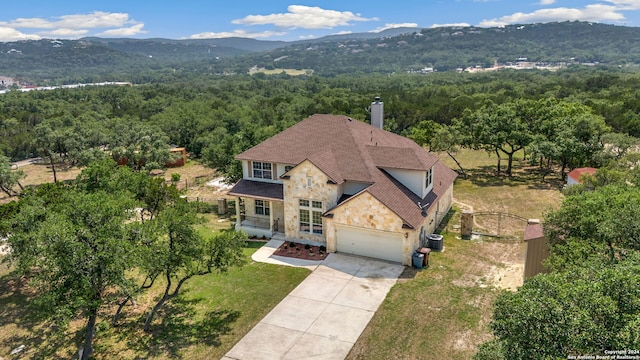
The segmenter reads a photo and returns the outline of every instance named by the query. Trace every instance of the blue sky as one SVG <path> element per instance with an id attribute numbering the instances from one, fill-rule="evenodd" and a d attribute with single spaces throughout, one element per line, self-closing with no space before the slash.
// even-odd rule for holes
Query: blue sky
<path id="1" fill-rule="evenodd" d="M 640 27 L 640 0 L 408 0 L 326 1 L 236 0 L 228 1 L 204 0 L 100 0 L 20 0 L 3 2 L 0 13 L 0 41 L 49 38 L 64 39 L 75 39 L 87 36 L 113 37 L 186 39 L 193 38 L 247 37 L 265 40 L 281 40 L 290 41 L 353 32 L 374 32 L 393 27 L 405 27 L 428 28 L 440 26 L 479 26 L 486 27 L 512 24 L 578 20 Z"/>

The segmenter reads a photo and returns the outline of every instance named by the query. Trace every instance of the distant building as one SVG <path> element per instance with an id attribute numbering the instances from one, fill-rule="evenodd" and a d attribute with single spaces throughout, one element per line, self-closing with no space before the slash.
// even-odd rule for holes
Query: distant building
<path id="1" fill-rule="evenodd" d="M 176 167 L 181 167 L 185 165 L 187 160 L 187 153 L 185 148 L 183 147 L 175 147 L 177 148 L 172 148 L 171 147 L 170 152 L 178 156 L 174 161 L 166 163 L 165 167 L 169 168 Z"/>
<path id="2" fill-rule="evenodd" d="M 577 184 L 581 184 L 582 182 L 581 178 L 585 175 L 593 175 L 597 172 L 597 168 L 585 167 L 583 168 L 577 168 L 573 170 L 568 174 L 567 179 L 567 186 L 569 186 Z"/>
<path id="3" fill-rule="evenodd" d="M 0 76 L 0 87 L 8 87 L 13 86 L 16 82 L 14 78 L 8 77 Z"/>

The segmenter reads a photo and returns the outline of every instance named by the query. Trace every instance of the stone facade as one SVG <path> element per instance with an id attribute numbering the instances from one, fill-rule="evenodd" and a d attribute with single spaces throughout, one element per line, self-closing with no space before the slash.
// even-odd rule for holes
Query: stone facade
<path id="1" fill-rule="evenodd" d="M 416 232 L 408 229 L 403 229 L 403 221 L 396 214 L 374 197 L 367 192 L 363 192 L 354 198 L 348 200 L 339 207 L 332 211 L 333 215 L 332 219 L 326 219 L 327 227 L 326 235 L 327 237 L 327 250 L 331 252 L 335 252 L 337 248 L 336 225 L 345 225 L 373 230 L 380 230 L 393 233 L 403 234 L 403 264 L 408 265 L 411 263 L 411 254 L 416 247 L 414 243 L 414 235 L 410 234 Z M 408 234 L 408 237 L 404 237 L 404 234 Z"/>
<path id="2" fill-rule="evenodd" d="M 299 199 L 306 199 L 312 201 L 321 201 L 323 206 L 321 210 L 323 213 L 336 205 L 339 197 L 339 188 L 337 185 L 328 183 L 329 177 L 321 171 L 314 165 L 309 160 L 305 160 L 294 168 L 288 174 L 290 177 L 283 182 L 285 234 L 286 238 L 297 239 L 301 239 L 313 243 L 326 243 L 327 223 L 327 219 L 323 218 L 323 234 L 313 234 L 306 232 L 301 232 L 299 228 Z"/>

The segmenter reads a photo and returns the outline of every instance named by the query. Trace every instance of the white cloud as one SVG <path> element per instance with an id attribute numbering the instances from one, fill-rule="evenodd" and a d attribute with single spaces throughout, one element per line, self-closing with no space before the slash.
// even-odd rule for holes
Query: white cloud
<path id="1" fill-rule="evenodd" d="M 350 31 L 340 31 L 331 35 L 346 35 L 351 34 L 354 32 Z"/>
<path id="2" fill-rule="evenodd" d="M 0 41 L 5 42 L 23 40 L 39 40 L 40 36 L 33 34 L 25 34 L 15 29 L 8 27 L 0 26 Z"/>
<path id="3" fill-rule="evenodd" d="M 385 26 L 369 31 L 369 32 L 373 33 L 377 33 L 381 32 L 385 30 L 396 28 L 417 28 L 419 24 L 415 23 L 392 23 L 390 24 L 385 24 Z"/>
<path id="4" fill-rule="evenodd" d="M 304 40 L 311 39 L 315 39 L 316 37 L 317 36 L 313 35 L 309 34 L 311 35 L 303 35 L 299 36 L 299 39 Z"/>
<path id="5" fill-rule="evenodd" d="M 312 7 L 300 5 L 291 5 L 287 7 L 288 13 L 284 13 L 265 15 L 250 15 L 244 18 L 233 20 L 232 24 L 251 25 L 274 25 L 278 27 L 287 28 L 319 29 L 350 25 L 355 21 L 375 21 L 379 19 L 375 18 L 366 18 L 348 11 L 342 11 L 328 10 L 317 7 Z"/>
<path id="6" fill-rule="evenodd" d="M 541 9 L 530 13 L 522 13 L 520 12 L 498 18 L 487 20 L 483 20 L 478 26 L 491 27 L 520 23 L 540 23 L 562 21 L 592 21 L 596 22 L 603 21 L 619 21 L 624 20 L 624 15 L 619 12 L 620 8 L 614 6 L 599 4 L 588 5 L 581 9 L 560 7 L 560 8 Z"/>
<path id="7" fill-rule="evenodd" d="M 618 7 L 621 10 L 639 10 L 640 8 L 640 0 L 605 0 L 606 2 L 611 3 Z"/>
<path id="8" fill-rule="evenodd" d="M 432 23 L 431 28 L 448 27 L 470 27 L 471 25 L 467 23 L 451 23 L 447 24 L 433 24 Z"/>
<path id="9" fill-rule="evenodd" d="M 223 38 L 233 37 L 256 38 L 266 38 L 276 36 L 282 36 L 288 34 L 285 32 L 268 31 L 260 32 L 251 32 L 243 30 L 235 30 L 231 32 L 206 32 L 202 33 L 194 34 L 189 37 L 191 39 L 200 39 Z"/>
<path id="10" fill-rule="evenodd" d="M 540 0 L 539 5 L 544 5 L 542 6 L 551 5 L 553 4 L 557 1 L 555 0 Z"/>
<path id="11" fill-rule="evenodd" d="M 147 33 L 143 30 L 144 24 L 139 24 L 129 27 L 106 30 L 101 33 L 97 34 L 98 36 L 117 37 L 124 37 L 133 36 L 138 34 Z"/>
<path id="12" fill-rule="evenodd" d="M 136 22 L 130 19 L 128 13 L 112 13 L 97 11 L 87 14 L 78 14 L 66 15 L 55 17 L 51 20 L 40 18 L 20 18 L 3 23 L 6 26 L 14 28 L 32 28 L 47 29 L 56 28 L 79 29 L 107 28 L 112 27 L 122 27 L 126 25 L 135 24 Z"/>
<path id="13" fill-rule="evenodd" d="M 127 13 L 115 13 L 96 11 L 86 14 L 73 14 L 54 17 L 48 19 L 42 18 L 19 18 L 12 20 L 0 22 L 0 27 L 14 30 L 12 37 L 40 38 L 42 36 L 46 37 L 65 38 L 76 38 L 87 35 L 91 30 L 98 29 L 107 29 L 98 35 L 111 36 L 130 36 L 143 33 L 143 24 L 131 19 Z M 38 29 L 43 30 L 35 34 L 26 34 L 23 29 Z M 9 34 L 8 29 L 2 32 Z"/>
<path id="14" fill-rule="evenodd" d="M 5 22 L 0 22 L 0 26 L 1 25 L 13 28 L 37 28 L 42 29 L 55 28 L 50 21 L 40 18 L 19 18 L 17 19 Z"/>

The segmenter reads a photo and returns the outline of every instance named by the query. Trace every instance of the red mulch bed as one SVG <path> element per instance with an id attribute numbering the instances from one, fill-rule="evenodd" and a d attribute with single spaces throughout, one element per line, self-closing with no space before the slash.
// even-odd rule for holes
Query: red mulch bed
<path id="1" fill-rule="evenodd" d="M 321 254 L 319 246 L 314 246 L 290 242 L 284 242 L 274 253 L 274 255 L 301 259 L 310 260 L 320 261 L 325 259 L 327 255 L 326 248 Z"/>

